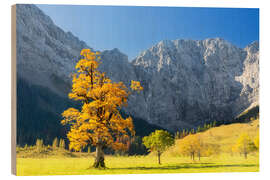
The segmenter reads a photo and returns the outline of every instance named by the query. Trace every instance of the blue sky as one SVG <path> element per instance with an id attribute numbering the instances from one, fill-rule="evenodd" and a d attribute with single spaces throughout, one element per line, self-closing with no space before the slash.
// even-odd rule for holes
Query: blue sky
<path id="1" fill-rule="evenodd" d="M 70 31 L 81 40 L 85 41 L 88 45 L 96 50 L 101 50 L 117 48 L 122 52 L 129 56 L 130 61 L 142 51 L 149 48 L 155 44 L 162 40 L 185 39 L 201 40 L 202 39 L 220 37 L 230 42 L 239 47 L 244 47 L 255 40 L 259 40 L 259 9 L 222 8 L 192 8 L 170 7 L 137 7 L 115 6 L 95 6 L 61 5 L 38 5 L 47 15 L 51 17 L 55 24 L 62 28 L 65 31 Z"/>

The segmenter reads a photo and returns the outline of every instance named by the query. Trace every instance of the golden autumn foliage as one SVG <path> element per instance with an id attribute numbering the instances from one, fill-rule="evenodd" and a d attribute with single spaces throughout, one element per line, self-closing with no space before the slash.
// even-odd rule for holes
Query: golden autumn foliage
<path id="1" fill-rule="evenodd" d="M 259 134 L 258 134 L 253 141 L 254 144 L 257 150 L 259 150 Z"/>
<path id="2" fill-rule="evenodd" d="M 138 91 L 138 92 L 143 90 L 143 88 L 140 83 L 141 82 L 137 81 L 131 80 L 131 88 L 134 90 Z"/>
<path id="3" fill-rule="evenodd" d="M 236 144 L 232 147 L 232 150 L 235 152 L 239 152 L 240 154 L 244 154 L 245 158 L 247 158 L 248 153 L 249 153 L 255 150 L 256 147 L 255 146 L 249 135 L 246 133 L 242 133 L 237 140 Z"/>
<path id="4" fill-rule="evenodd" d="M 89 49 L 83 49 L 81 52 L 82 59 L 76 65 L 77 72 L 73 76 L 73 81 L 72 90 L 69 94 L 69 98 L 74 100 L 81 101 L 82 105 L 81 109 L 70 108 L 62 113 L 63 119 L 61 122 L 63 125 L 68 124 L 70 125 L 70 130 L 67 135 L 70 142 L 69 148 L 78 151 L 90 144 L 95 146 L 98 144 L 102 144 L 102 146 L 118 149 L 122 147 L 125 148 L 124 141 L 119 141 L 119 139 L 124 139 L 135 133 L 134 131 L 133 122 L 131 117 L 125 118 L 122 117 L 119 111 L 122 107 L 127 105 L 127 99 L 131 92 L 128 89 L 122 82 L 113 82 L 107 77 L 105 73 L 98 70 L 99 65 L 101 62 L 99 52 L 93 52 Z M 137 91 L 143 90 L 139 82 L 135 81 L 131 81 L 131 89 Z"/>
<path id="5" fill-rule="evenodd" d="M 196 155 L 197 155 L 199 159 L 204 156 L 204 157 L 209 156 L 216 154 L 218 154 L 220 150 L 219 147 L 219 145 L 211 143 L 208 143 L 204 142 L 203 137 L 199 134 L 189 134 L 189 135 L 180 140 L 179 141 L 177 144 L 179 152 L 184 156 L 190 156 L 193 161 Z"/>
<path id="6" fill-rule="evenodd" d="M 181 154 L 185 156 L 190 156 L 194 161 L 195 154 L 202 150 L 202 141 L 198 135 L 194 134 L 191 134 L 183 138 L 179 144 L 179 150 Z"/>

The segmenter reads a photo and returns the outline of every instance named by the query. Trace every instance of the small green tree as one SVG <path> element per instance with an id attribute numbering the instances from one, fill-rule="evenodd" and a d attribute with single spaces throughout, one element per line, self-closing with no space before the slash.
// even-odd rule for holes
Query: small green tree
<path id="1" fill-rule="evenodd" d="M 216 127 L 216 119 L 213 123 L 213 127 Z"/>
<path id="2" fill-rule="evenodd" d="M 166 149 L 174 144 L 174 139 L 169 132 L 162 130 L 156 130 L 156 131 L 152 133 L 148 136 L 145 136 L 143 139 L 143 143 L 146 147 L 147 148 L 152 152 L 156 152 L 158 157 L 158 163 L 161 164 L 160 157 L 161 155 Z"/>
<path id="3" fill-rule="evenodd" d="M 197 131 L 197 133 L 202 131 L 200 126 L 198 126 Z"/>
<path id="4" fill-rule="evenodd" d="M 58 138 L 56 137 L 53 141 L 52 147 L 53 149 L 57 149 L 59 146 Z"/>
<path id="5" fill-rule="evenodd" d="M 203 127 L 204 132 L 206 129 L 207 131 L 207 124 L 205 123 Z"/>
<path id="6" fill-rule="evenodd" d="M 181 136 L 178 130 L 175 134 L 175 139 L 180 139 L 180 135 Z"/>
<path id="7" fill-rule="evenodd" d="M 181 138 L 185 137 L 186 135 L 186 130 L 184 128 L 182 131 Z"/>

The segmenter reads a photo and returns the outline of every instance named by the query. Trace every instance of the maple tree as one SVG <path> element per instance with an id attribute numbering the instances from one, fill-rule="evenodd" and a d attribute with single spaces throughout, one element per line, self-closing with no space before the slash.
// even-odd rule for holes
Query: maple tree
<path id="1" fill-rule="evenodd" d="M 244 156 L 247 160 L 247 157 L 248 153 L 249 153 L 255 150 L 255 146 L 250 137 L 247 133 L 242 133 L 237 140 L 236 144 L 232 147 L 232 150 L 236 152 L 238 152 L 244 154 Z"/>
<path id="2" fill-rule="evenodd" d="M 203 157 L 210 156 L 215 154 L 219 154 L 220 152 L 220 147 L 218 144 L 205 142 L 203 136 L 200 134 L 191 134 L 191 133 L 185 137 L 177 142 L 177 148 L 180 154 L 184 156 L 191 156 L 189 157 L 193 160 L 195 160 L 195 155 L 197 155 L 199 161 L 201 157 Z"/>
<path id="3" fill-rule="evenodd" d="M 181 142 L 179 146 L 180 153 L 184 155 L 190 155 L 191 159 L 194 160 L 195 156 L 195 154 L 201 154 L 202 149 L 203 145 L 202 141 L 198 135 L 194 134 L 190 134 L 181 140 Z"/>
<path id="4" fill-rule="evenodd" d="M 69 149 L 78 151 L 90 144 L 96 147 L 96 158 L 93 166 L 96 168 L 105 168 L 103 148 L 109 147 L 118 150 L 126 147 L 125 143 L 128 141 L 120 141 L 120 139 L 125 139 L 135 134 L 132 118 L 131 117 L 125 118 L 122 117 L 119 111 L 123 106 L 127 106 L 127 99 L 131 92 L 122 82 L 113 82 L 106 76 L 105 72 L 100 72 L 98 69 L 101 60 L 99 52 L 93 52 L 89 49 L 83 49 L 80 54 L 83 58 L 79 60 L 76 66 L 77 72 L 73 76 L 72 90 L 69 94 L 69 98 L 74 100 L 81 101 L 82 105 L 81 109 L 69 108 L 62 113 L 63 119 L 61 122 L 63 125 L 70 124 L 70 129 L 67 135 L 70 142 L 69 145 Z M 144 90 L 143 89 L 139 82 L 131 80 L 131 90 L 138 91 Z"/>

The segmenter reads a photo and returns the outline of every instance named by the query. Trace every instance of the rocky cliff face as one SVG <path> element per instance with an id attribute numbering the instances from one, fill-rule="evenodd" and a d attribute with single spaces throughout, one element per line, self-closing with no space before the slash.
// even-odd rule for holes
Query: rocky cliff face
<path id="1" fill-rule="evenodd" d="M 37 137 L 42 137 L 46 143 L 51 143 L 55 137 L 66 137 L 65 128 L 60 123 L 61 118 L 61 113 L 68 108 L 77 106 L 79 105 L 68 99 L 68 94 L 71 90 L 71 75 L 75 70 L 75 65 L 78 60 L 81 49 L 90 47 L 69 32 L 65 32 L 53 23 L 53 21 L 38 8 L 34 5 L 16 5 L 16 14 L 17 40 L 16 44 L 17 56 L 17 124 L 17 143 L 21 145 L 28 144 L 34 144 Z M 115 81 L 122 81 L 128 86 L 131 79 L 137 79 L 132 65 L 128 60 L 127 56 L 122 53 L 117 49 L 103 51 L 101 54 L 103 62 L 100 67 L 100 71 L 104 71 Z M 135 112 L 143 112 L 145 105 L 132 108 L 125 111 L 130 113 Z M 145 126 L 151 129 L 156 128 L 143 120 L 138 120 L 133 123 Z M 143 97 L 131 97 L 130 105 Z"/>
<path id="2" fill-rule="evenodd" d="M 74 36 L 69 32 L 67 33 L 55 25 L 51 19 L 40 10 L 40 9 L 33 5 L 16 5 L 17 49 L 17 62 L 18 76 L 19 76 L 35 84 L 50 88 L 54 92 L 63 95 L 62 90 L 67 94 L 69 83 L 70 73 L 74 71 L 74 66 L 78 58 L 80 50 L 88 47 L 85 43 Z"/>
<path id="3" fill-rule="evenodd" d="M 227 121 L 232 119 L 244 110 L 250 106 L 258 104 L 258 67 L 259 62 L 258 43 L 255 42 L 244 49 L 239 48 L 220 38 L 208 39 L 200 41 L 188 40 L 184 40 L 162 41 L 151 48 L 143 52 L 132 62 L 138 79 L 142 82 L 145 89 L 144 96 L 147 112 L 143 117 L 151 122 L 167 128 L 171 130 L 175 130 L 184 127 L 191 127 L 215 120 L 223 120 Z"/>
<path id="4" fill-rule="evenodd" d="M 243 65 L 244 69 L 243 73 L 239 76 L 235 77 L 236 80 L 242 84 L 242 87 L 239 99 L 236 101 L 239 105 L 238 107 L 238 111 L 243 111 L 246 107 L 250 108 L 259 105 L 259 46 L 258 42 L 254 42 L 246 47 L 244 50 L 246 53 L 246 58 Z"/>
<path id="5" fill-rule="evenodd" d="M 54 92 L 61 96 L 66 96 L 70 90 L 71 82 L 71 75 L 75 70 L 75 66 L 79 59 L 80 51 L 84 48 L 91 48 L 84 42 L 80 40 L 70 32 L 65 32 L 53 23 L 53 21 L 38 8 L 34 5 L 17 5 L 16 15 L 17 31 L 17 58 L 18 76 L 27 80 L 36 85 L 39 85 L 50 89 Z M 129 79 L 136 79 L 135 74 L 132 66 L 129 62 L 127 56 L 116 48 L 112 50 L 106 50 L 101 53 L 102 61 L 100 68 L 101 71 L 105 71 L 113 80 L 129 83 Z"/>
<path id="6" fill-rule="evenodd" d="M 151 48 L 143 52 L 130 63 L 127 57 L 117 49 L 103 51 L 101 54 L 102 62 L 100 69 L 105 72 L 113 81 L 123 81 L 128 87 L 131 80 L 140 80 L 145 89 L 142 93 L 130 95 L 129 105 L 125 112 L 135 117 L 141 118 L 153 124 L 159 125 L 170 130 L 177 130 L 181 128 L 190 128 L 209 121 L 218 120 L 230 120 L 248 107 L 258 104 L 259 79 L 259 48 L 256 42 L 243 49 L 239 48 L 220 38 L 199 41 L 189 40 L 162 41 Z M 42 97 L 36 92 L 37 97 L 40 111 L 44 111 L 45 104 L 46 110 L 55 114 L 55 118 L 60 118 L 59 114 L 69 105 L 59 107 L 67 96 L 71 86 L 71 74 L 79 57 L 80 50 L 90 47 L 69 32 L 65 32 L 55 25 L 52 20 L 34 5 L 17 5 L 17 60 L 18 78 L 30 85 L 38 86 L 38 91 L 46 88 L 46 96 L 51 97 L 60 96 L 49 101 L 47 97 Z M 24 122 L 27 117 L 21 116 L 19 120 Z M 58 98 L 60 102 L 54 100 Z M 27 109 L 27 104 L 23 105 Z"/>

